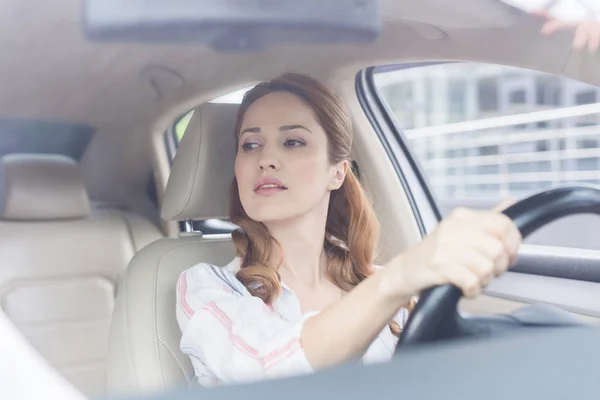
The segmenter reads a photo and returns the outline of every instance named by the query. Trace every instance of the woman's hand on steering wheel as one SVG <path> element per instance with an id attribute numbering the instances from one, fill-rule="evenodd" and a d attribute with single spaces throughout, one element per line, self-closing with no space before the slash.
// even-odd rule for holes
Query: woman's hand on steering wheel
<path id="1" fill-rule="evenodd" d="M 393 284 L 397 285 L 407 291 L 403 295 L 414 295 L 429 287 L 447 284 L 452 284 L 458 287 L 466 297 L 475 297 L 494 277 L 503 273 L 515 262 L 522 239 L 521 235 L 512 220 L 501 212 L 507 204 L 502 204 L 490 211 L 480 211 L 463 208 L 458 208 L 442 221 L 433 233 L 426 237 L 417 245 L 399 255 L 393 263 L 394 267 L 392 273 Z"/>

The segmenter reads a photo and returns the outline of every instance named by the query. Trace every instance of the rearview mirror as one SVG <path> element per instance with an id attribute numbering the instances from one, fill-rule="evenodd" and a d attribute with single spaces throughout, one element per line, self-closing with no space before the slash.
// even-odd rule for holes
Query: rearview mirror
<path id="1" fill-rule="evenodd" d="M 125 41 L 200 42 L 218 50 L 255 50 L 282 43 L 361 43 L 374 41 L 378 36 L 381 24 L 377 0 L 167 0 L 85 0 L 84 21 L 86 35 L 92 40 Z"/>

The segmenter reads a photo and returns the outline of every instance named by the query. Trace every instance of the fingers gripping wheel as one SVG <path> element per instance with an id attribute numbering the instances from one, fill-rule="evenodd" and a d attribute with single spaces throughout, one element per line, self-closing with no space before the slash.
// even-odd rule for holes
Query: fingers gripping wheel
<path id="1" fill-rule="evenodd" d="M 458 312 L 458 303 L 463 294 L 457 287 L 450 285 L 444 285 L 431 288 L 424 291 L 410 317 L 397 345 L 396 352 L 402 347 L 447 339 L 466 337 L 481 334 L 485 327 L 461 316 Z M 565 216 L 584 213 L 600 214 L 600 188 L 589 186 L 572 186 L 545 191 L 525 199 L 504 210 L 504 213 L 512 219 L 524 238 L 544 225 Z"/>

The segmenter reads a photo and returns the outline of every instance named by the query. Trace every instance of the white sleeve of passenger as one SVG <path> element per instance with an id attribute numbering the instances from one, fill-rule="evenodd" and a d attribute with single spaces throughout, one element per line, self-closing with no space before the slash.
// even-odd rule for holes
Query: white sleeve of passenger
<path id="1" fill-rule="evenodd" d="M 558 0 L 554 2 L 547 0 L 501 0 L 505 3 L 517 8 L 521 9 L 526 12 L 530 12 L 545 9 L 545 7 L 550 6 L 550 11 L 553 17 L 560 19 L 571 21 L 582 21 L 588 19 L 600 19 L 600 1 L 596 0 Z"/>
<path id="2" fill-rule="evenodd" d="M 580 0 L 583 1 L 584 5 L 592 15 L 596 19 L 600 20 L 600 1 L 596 0 Z"/>
<path id="3" fill-rule="evenodd" d="M 249 295 L 246 289 L 231 273 L 218 267 L 206 264 L 201 264 L 186 271 L 180 276 L 177 289 L 177 319 L 182 331 L 181 350 L 192 359 L 192 363 L 196 365 L 200 362 L 202 372 L 210 374 L 209 378 L 212 383 L 237 383 L 291 375 L 297 375 L 313 371 L 302 347 L 301 334 L 304 322 L 316 313 L 306 314 L 297 321 L 291 322 L 283 319 L 260 299 Z"/>

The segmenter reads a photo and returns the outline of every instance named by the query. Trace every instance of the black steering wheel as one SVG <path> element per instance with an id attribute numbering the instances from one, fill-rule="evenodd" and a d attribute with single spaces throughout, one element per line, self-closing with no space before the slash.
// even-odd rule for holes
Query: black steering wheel
<path id="1" fill-rule="evenodd" d="M 502 332 L 523 326 L 523 319 L 508 316 L 474 317 L 469 318 L 459 315 L 458 304 L 462 294 L 459 288 L 452 285 L 444 285 L 427 289 L 423 292 L 404 329 L 395 351 L 413 345 L 457 338 L 490 336 L 496 332 Z M 600 214 L 600 188 L 589 186 L 572 186 L 553 189 L 539 193 L 516 203 L 504 211 L 514 222 L 524 238 L 539 228 L 550 222 L 565 216 L 584 213 Z M 552 326 L 553 319 L 560 326 L 577 324 L 557 310 L 557 314 L 550 318 L 550 323 L 544 326 Z"/>

